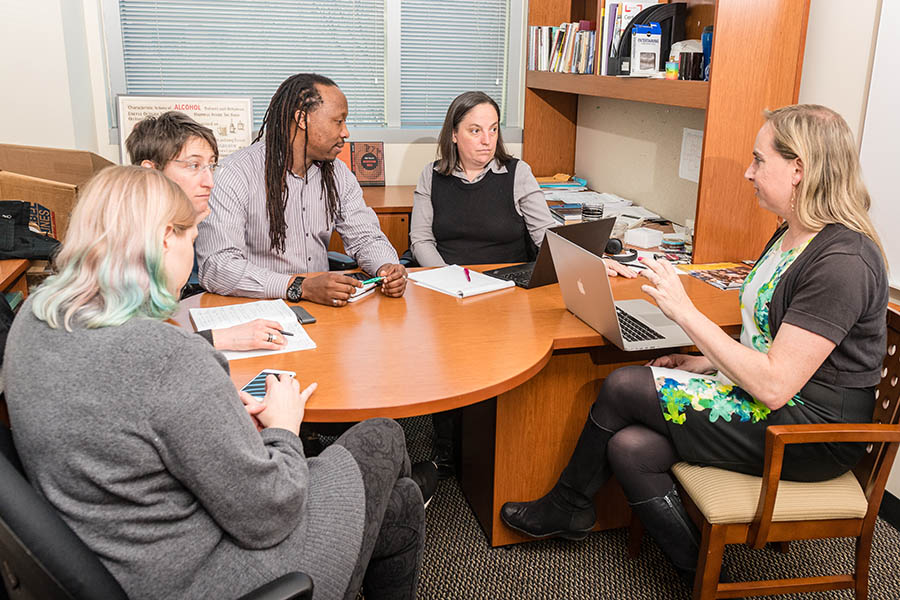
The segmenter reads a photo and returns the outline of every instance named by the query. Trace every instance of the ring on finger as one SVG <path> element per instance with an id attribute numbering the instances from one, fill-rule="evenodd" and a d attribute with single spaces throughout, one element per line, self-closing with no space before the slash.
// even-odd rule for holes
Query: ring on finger
<path id="1" fill-rule="evenodd" d="M 274 337 L 272 333 L 268 333 L 267 342 L 269 343 L 273 343 L 275 338 Z"/>
<path id="2" fill-rule="evenodd" d="M 339 301 L 338 299 L 333 299 L 333 303 L 334 305 L 338 305 Z"/>

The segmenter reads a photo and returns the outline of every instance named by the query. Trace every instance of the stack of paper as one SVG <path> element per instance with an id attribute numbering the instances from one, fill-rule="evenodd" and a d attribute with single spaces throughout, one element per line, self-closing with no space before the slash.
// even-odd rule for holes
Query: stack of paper
<path id="1" fill-rule="evenodd" d="M 275 300 L 261 301 L 210 308 L 190 308 L 190 315 L 198 331 L 210 329 L 220 329 L 242 324 L 258 319 L 265 319 L 278 322 L 283 330 L 294 335 L 284 336 L 287 343 L 279 350 L 223 351 L 228 360 L 254 357 L 317 348 L 315 343 L 299 323 L 296 316 L 282 299 Z"/>
<path id="2" fill-rule="evenodd" d="M 512 281 L 508 281 L 495 278 L 470 269 L 465 269 L 457 265 L 451 265 L 429 270 L 413 272 L 409 274 L 409 279 L 418 285 L 443 293 L 461 298 L 512 287 L 516 284 Z"/>

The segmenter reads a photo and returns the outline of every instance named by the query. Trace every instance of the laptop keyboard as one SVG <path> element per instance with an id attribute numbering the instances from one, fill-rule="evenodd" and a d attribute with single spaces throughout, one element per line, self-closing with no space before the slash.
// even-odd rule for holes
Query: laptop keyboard
<path id="1" fill-rule="evenodd" d="M 624 339 L 631 342 L 646 341 L 664 339 L 664 336 L 639 321 L 616 306 L 616 312 L 622 334 Z"/>
<path id="2" fill-rule="evenodd" d="M 500 279 L 512 281 L 519 287 L 527 288 L 531 280 L 535 264 L 534 262 L 517 265 L 486 271 L 483 273 Z"/>

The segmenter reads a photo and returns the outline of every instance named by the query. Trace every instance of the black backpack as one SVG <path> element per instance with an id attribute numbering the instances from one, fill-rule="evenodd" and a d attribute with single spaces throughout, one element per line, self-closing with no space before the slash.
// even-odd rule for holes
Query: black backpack
<path id="1" fill-rule="evenodd" d="M 19 258 L 39 260 L 49 260 L 60 246 L 60 242 L 51 237 L 37 233 L 29 229 L 29 220 L 30 204 L 19 201 L 0 201 L 0 259 L 8 259 Z"/>

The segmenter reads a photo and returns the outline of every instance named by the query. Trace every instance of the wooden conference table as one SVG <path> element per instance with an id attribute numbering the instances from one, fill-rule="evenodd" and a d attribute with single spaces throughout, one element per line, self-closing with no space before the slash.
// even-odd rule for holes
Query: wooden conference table
<path id="1" fill-rule="evenodd" d="M 640 364 L 658 353 L 624 353 L 608 343 L 603 337 L 566 310 L 557 284 L 527 290 L 516 287 L 461 300 L 411 284 L 402 298 L 387 298 L 378 293 L 341 308 L 303 303 L 318 320 L 305 328 L 318 346 L 313 350 L 231 361 L 231 378 L 240 387 L 264 368 L 295 370 L 302 385 L 316 380 L 320 386 L 307 405 L 304 419 L 311 422 L 350 422 L 372 417 L 408 417 L 464 407 L 461 486 L 493 546 L 528 540 L 503 525 L 498 512 L 505 501 L 534 499 L 550 490 L 572 450 L 604 377 L 621 364 Z M 714 321 L 734 332 L 740 324 L 737 291 L 724 292 L 691 277 L 681 278 L 697 307 Z M 598 496 L 598 529 L 626 526 L 630 512 L 614 479 Z M 175 321 L 193 330 L 186 309 L 251 301 L 203 294 L 184 300 Z M 639 286 L 647 280 L 612 279 L 616 299 L 646 298 Z"/>

